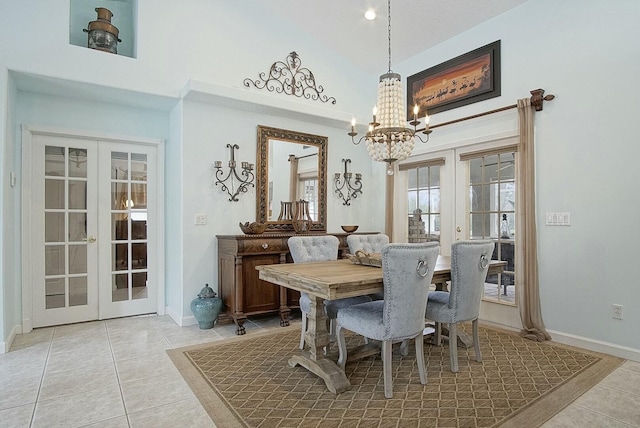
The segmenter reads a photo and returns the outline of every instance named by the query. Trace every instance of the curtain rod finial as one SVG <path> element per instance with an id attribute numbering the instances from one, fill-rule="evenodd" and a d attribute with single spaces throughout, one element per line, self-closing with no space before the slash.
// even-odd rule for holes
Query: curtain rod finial
<path id="1" fill-rule="evenodd" d="M 544 96 L 544 89 L 535 89 L 530 91 L 532 95 L 531 99 L 531 103 L 534 107 L 537 112 L 543 110 L 543 101 L 552 101 L 556 96 L 551 94 Z"/>

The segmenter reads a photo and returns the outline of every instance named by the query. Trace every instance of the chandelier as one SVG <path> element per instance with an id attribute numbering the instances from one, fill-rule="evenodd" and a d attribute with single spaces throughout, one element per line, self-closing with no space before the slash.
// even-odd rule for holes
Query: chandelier
<path id="1" fill-rule="evenodd" d="M 387 174 L 393 175 L 393 162 L 403 160 L 410 156 L 417 138 L 423 143 L 428 142 L 431 131 L 428 126 L 429 118 L 425 112 L 425 129 L 421 132 L 427 136 L 424 140 L 418 133 L 417 126 L 421 122 L 418 120 L 419 106 L 415 105 L 413 111 L 413 119 L 410 123 L 414 128 L 407 127 L 404 101 L 402 87 L 401 76 L 391 71 L 391 0 L 388 0 L 388 72 L 380 76 L 378 87 L 377 103 L 373 110 L 373 118 L 365 135 L 357 141 L 353 138 L 358 135 L 355 131 L 355 118 L 351 122 L 351 130 L 348 134 L 351 138 L 353 144 L 358 145 L 364 138 L 366 142 L 368 153 L 373 160 L 388 163 Z"/>

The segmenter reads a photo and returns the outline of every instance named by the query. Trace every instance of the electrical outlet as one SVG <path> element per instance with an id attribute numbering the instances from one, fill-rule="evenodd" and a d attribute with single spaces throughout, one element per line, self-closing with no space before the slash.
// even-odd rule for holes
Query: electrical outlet
<path id="1" fill-rule="evenodd" d="M 623 305 L 615 304 L 613 304 L 612 307 L 612 316 L 614 319 L 618 319 L 622 320 L 623 318 Z"/>

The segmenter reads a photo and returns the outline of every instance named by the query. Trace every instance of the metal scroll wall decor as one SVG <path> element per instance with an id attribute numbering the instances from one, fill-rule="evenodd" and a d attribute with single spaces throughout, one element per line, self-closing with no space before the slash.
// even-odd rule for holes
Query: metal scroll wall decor
<path id="1" fill-rule="evenodd" d="M 362 188 L 361 176 L 360 172 L 355 174 L 355 180 L 352 184 L 352 173 L 347 172 L 347 164 L 351 163 L 351 159 L 342 159 L 344 166 L 344 172 L 341 177 L 341 173 L 335 173 L 334 177 L 335 191 L 343 200 L 343 205 L 350 206 L 350 200 L 357 198 L 358 194 L 362 194 L 361 188 Z"/>
<path id="2" fill-rule="evenodd" d="M 324 90 L 322 85 L 316 86 L 316 81 L 313 73 L 307 68 L 301 68 L 301 60 L 297 53 L 293 51 L 287 57 L 285 61 L 277 61 L 272 64 L 268 73 L 263 72 L 259 73 L 259 78 L 255 80 L 246 77 L 243 82 L 244 86 L 249 87 L 254 86 L 259 89 L 266 89 L 271 92 L 282 93 L 312 100 L 319 100 L 325 103 L 330 102 L 336 105 L 336 99 L 323 94 Z"/>
<path id="3" fill-rule="evenodd" d="M 254 165 L 247 162 L 242 162 L 241 165 L 242 170 L 239 175 L 236 169 L 235 150 L 240 148 L 237 144 L 227 144 L 227 146 L 230 150 L 230 160 L 228 164 L 229 169 L 226 176 L 222 169 L 222 161 L 216 161 L 214 163 L 216 180 L 215 185 L 221 184 L 222 190 L 227 192 L 230 197 L 228 201 L 238 201 L 237 196 L 241 193 L 246 193 L 248 189 L 248 186 L 255 186 L 253 183 L 255 176 L 253 171 L 254 169 Z M 237 181 L 237 188 L 235 188 L 234 181 Z M 228 186 L 226 182 L 231 180 Z"/>

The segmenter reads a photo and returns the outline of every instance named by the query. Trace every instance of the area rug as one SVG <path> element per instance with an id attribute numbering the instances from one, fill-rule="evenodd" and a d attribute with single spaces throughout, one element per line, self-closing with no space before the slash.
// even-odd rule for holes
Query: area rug
<path id="1" fill-rule="evenodd" d="M 300 325 L 244 335 L 223 341 L 166 351 L 218 428 L 253 427 L 379 427 L 538 427 L 602 379 L 622 363 L 622 359 L 548 342 L 534 342 L 507 331 L 484 327 L 480 327 L 480 339 L 483 362 L 476 362 L 473 349 L 458 348 L 459 373 L 450 372 L 448 346 L 435 346 L 425 343 L 428 385 L 420 385 L 413 346 L 407 358 L 394 348 L 393 357 L 393 399 L 385 399 L 381 359 L 377 355 L 347 364 L 345 372 L 353 388 L 338 395 L 328 392 L 323 381 L 300 366 L 292 368 L 288 364 L 289 357 L 298 351 Z M 352 335 L 347 337 L 349 347 L 358 345 L 363 338 Z M 462 328 L 469 333 L 470 325 Z"/>

